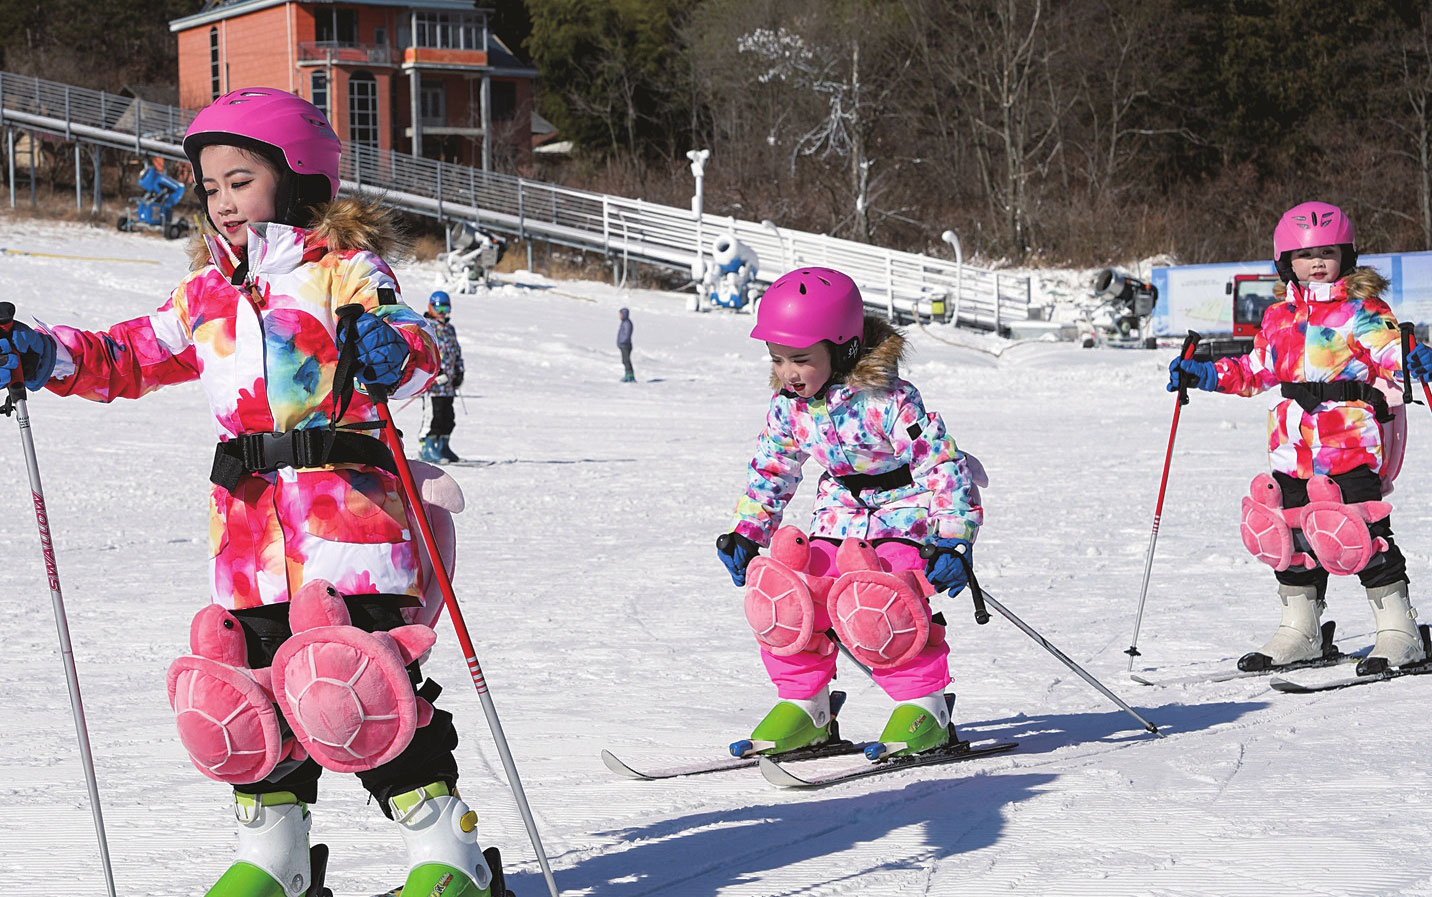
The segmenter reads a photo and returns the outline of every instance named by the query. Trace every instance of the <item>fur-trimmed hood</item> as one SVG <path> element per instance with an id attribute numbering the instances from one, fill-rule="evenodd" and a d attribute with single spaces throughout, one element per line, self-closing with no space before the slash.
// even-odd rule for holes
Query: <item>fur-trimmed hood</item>
<path id="1" fill-rule="evenodd" d="M 314 222 L 305 229 L 305 243 L 311 246 L 321 245 L 336 251 L 358 250 L 371 252 L 391 263 L 408 252 L 409 247 L 403 238 L 394 213 L 375 198 L 364 195 L 339 197 L 315 209 Z M 198 238 L 191 242 L 189 249 L 192 270 L 218 263 L 211 253 L 206 237 L 223 239 L 205 216 Z"/>
<path id="2" fill-rule="evenodd" d="M 1389 281 L 1371 267 L 1361 266 L 1353 269 L 1345 275 L 1340 280 L 1346 291 L 1346 298 L 1350 300 L 1361 301 L 1379 297 L 1389 285 Z M 1274 285 L 1274 294 L 1281 301 L 1287 301 L 1288 284 L 1280 282 Z"/>
<path id="3" fill-rule="evenodd" d="M 852 370 L 845 374 L 838 373 L 833 376 L 830 385 L 843 385 L 855 390 L 884 390 L 892 388 L 899 379 L 899 363 L 905 356 L 906 344 L 903 334 L 882 317 L 866 314 L 864 318 L 864 331 L 860 354 Z M 782 385 L 772 369 L 770 376 L 770 386 L 775 391 L 782 390 Z"/>

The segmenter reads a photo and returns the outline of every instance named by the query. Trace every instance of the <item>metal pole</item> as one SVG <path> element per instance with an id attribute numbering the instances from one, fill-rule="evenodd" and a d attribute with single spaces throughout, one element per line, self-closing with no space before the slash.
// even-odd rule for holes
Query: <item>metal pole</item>
<path id="1" fill-rule="evenodd" d="M 22 445 L 32 492 L 32 498 L 49 585 L 76 732 L 87 785 L 103 870 L 109 896 L 116 897 L 116 890 L 104 826 L 93 760 L 61 589 L 26 401 L 26 394 L 21 367 L 17 365 L 13 381 L 7 386 L 7 400 L 0 412 L 8 416 L 13 409 L 20 428 Z M 9 335 L 15 309 L 10 302 L 0 302 L 0 334 Z"/>

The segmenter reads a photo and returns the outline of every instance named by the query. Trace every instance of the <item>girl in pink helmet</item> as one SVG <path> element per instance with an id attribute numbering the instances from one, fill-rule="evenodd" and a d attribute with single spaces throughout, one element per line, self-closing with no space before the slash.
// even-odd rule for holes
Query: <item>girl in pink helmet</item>
<path id="1" fill-rule="evenodd" d="M 1259 475 L 1243 505 L 1243 543 L 1275 571 L 1283 616 L 1268 643 L 1239 659 L 1240 670 L 1263 670 L 1318 662 L 1335 655 L 1331 625 L 1321 622 L 1329 573 L 1358 576 L 1371 604 L 1377 627 L 1375 645 L 1357 667 L 1360 676 L 1424 661 L 1427 657 L 1409 600 L 1405 559 L 1394 539 L 1383 498 L 1400 464 L 1398 388 L 1403 366 L 1398 322 L 1380 295 L 1389 283 L 1371 267 L 1357 267 L 1358 252 L 1352 223 L 1338 207 L 1319 202 L 1305 202 L 1285 212 L 1274 231 L 1274 263 L 1283 282 L 1275 290 L 1281 301 L 1267 309 L 1250 354 L 1211 361 L 1176 358 L 1170 365 L 1169 391 L 1185 386 L 1246 397 L 1277 388 L 1282 396 L 1271 408 L 1268 446 L 1271 474 Z M 1432 351 L 1418 345 L 1410 357 L 1409 374 L 1424 380 L 1432 369 Z"/>
<path id="2" fill-rule="evenodd" d="M 195 620 L 191 643 L 197 657 L 182 659 L 171 672 L 171 699 L 180 713 L 180 734 L 195 763 L 207 775 L 233 785 L 240 827 L 239 857 L 209 893 L 226 895 L 294 895 L 309 893 L 320 867 L 310 863 L 308 808 L 324 768 L 354 771 L 387 815 L 400 823 L 412 869 L 404 893 L 427 894 L 446 875 L 448 895 L 488 894 L 492 876 L 477 845 L 472 813 L 457 795 L 452 717 L 412 692 L 420 680 L 414 655 L 430 641 L 387 637 L 421 614 L 425 584 L 394 461 L 373 430 L 353 427 L 377 420 L 375 407 L 362 391 L 369 384 L 398 400 L 418 394 L 433 382 L 440 363 L 432 328 L 403 302 L 385 255 L 395 250 L 398 240 L 391 213 L 362 198 L 338 198 L 340 142 L 319 108 L 282 90 L 262 88 L 234 90 L 198 113 L 183 139 L 206 220 L 192 269 L 156 312 L 99 331 L 52 325 L 21 329 L 13 343 L 0 348 L 0 367 L 22 364 L 29 387 L 106 403 L 197 380 L 208 397 L 217 443 L 210 490 L 211 601 L 223 610 L 221 626 Z M 367 668 L 389 670 L 386 695 L 406 708 L 407 727 L 350 734 L 367 747 L 338 763 L 311 748 L 321 740 L 313 725 L 338 718 L 352 709 L 318 707 L 308 717 L 289 708 L 312 707 L 313 694 L 273 695 L 268 671 L 295 630 L 314 626 L 314 613 L 333 625 L 318 627 L 358 654 Z M 355 324 L 360 390 L 345 400 L 336 390 L 338 308 L 357 303 L 365 310 Z M 306 627 L 290 623 L 290 603 L 300 592 L 314 593 L 314 602 L 339 600 L 338 609 L 314 610 Z M 233 745 L 253 746 L 251 759 L 236 763 Z"/>
<path id="3" fill-rule="evenodd" d="M 938 749 L 950 742 L 953 732 L 945 689 L 950 680 L 942 619 L 931 617 L 927 599 L 933 590 L 962 590 L 975 536 L 983 518 L 975 477 L 984 474 L 956 445 L 939 416 L 926 410 L 918 390 L 898 374 L 906 342 L 883 318 L 866 315 L 857 285 L 839 270 L 812 267 L 791 271 L 775 281 L 761 299 L 751 337 L 765 342 L 771 357 L 771 404 L 729 533 L 718 540 L 718 553 L 737 586 L 748 585 L 747 610 L 761 646 L 761 655 L 780 700 L 747 740 L 732 744 L 733 754 L 780 753 L 820 745 L 832 738 L 831 680 L 836 668 L 836 644 L 825 634 L 832 628 L 897 704 L 880 739 L 891 755 Z M 808 535 L 781 525 L 783 513 L 802 479 L 802 464 L 812 458 L 822 467 Z M 928 564 L 919 553 L 925 545 L 938 547 Z M 771 546 L 771 555 L 756 559 L 762 546 Z M 760 621 L 775 614 L 775 629 Z"/>

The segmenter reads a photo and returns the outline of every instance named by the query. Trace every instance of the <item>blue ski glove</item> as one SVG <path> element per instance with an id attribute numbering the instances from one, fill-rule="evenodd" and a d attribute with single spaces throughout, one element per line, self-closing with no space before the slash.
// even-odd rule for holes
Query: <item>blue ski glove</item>
<path id="1" fill-rule="evenodd" d="M 968 584 L 968 568 L 965 562 L 961 560 L 959 550 L 962 546 L 965 560 L 972 563 L 973 544 L 968 540 L 959 538 L 938 538 L 932 543 L 937 552 L 926 561 L 925 577 L 937 591 L 947 591 L 950 598 L 958 595 Z"/>
<path id="2" fill-rule="evenodd" d="M 1410 351 L 1407 362 L 1407 373 L 1410 377 L 1425 382 L 1432 378 L 1432 348 L 1420 343 Z"/>
<path id="3" fill-rule="evenodd" d="M 733 583 L 737 586 L 744 586 L 746 582 L 746 570 L 749 565 L 759 554 L 760 546 L 752 540 L 735 532 L 721 535 L 717 541 L 718 556 L 730 573 Z"/>
<path id="4" fill-rule="evenodd" d="M 376 385 L 387 391 L 394 389 L 400 382 L 409 353 L 408 345 L 394 328 L 381 319 L 371 313 L 365 312 L 354 322 L 358 343 L 357 353 L 361 367 L 356 377 L 365 385 Z"/>
<path id="5" fill-rule="evenodd" d="M 25 384 L 31 391 L 41 389 L 50 379 L 56 360 L 56 341 L 48 334 L 34 330 L 26 324 L 16 321 L 12 323 L 9 337 L 0 337 L 0 383 L 7 384 L 11 382 L 17 367 L 21 370 Z"/>
<path id="6" fill-rule="evenodd" d="M 1167 391 L 1176 392 L 1182 386 L 1195 387 L 1204 391 L 1216 392 L 1218 379 L 1217 370 L 1213 362 L 1181 358 L 1173 359 L 1169 366 L 1170 377 Z"/>

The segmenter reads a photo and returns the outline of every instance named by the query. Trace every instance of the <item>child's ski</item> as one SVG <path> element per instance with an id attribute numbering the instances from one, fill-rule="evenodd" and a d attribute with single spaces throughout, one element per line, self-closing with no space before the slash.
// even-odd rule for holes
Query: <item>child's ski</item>
<path id="1" fill-rule="evenodd" d="M 805 788 L 822 787 L 847 781 L 911 768 L 966 761 L 1009 751 L 1017 746 L 1017 742 L 1003 742 L 972 747 L 965 741 L 955 746 L 915 755 L 898 756 L 867 763 L 832 773 L 805 778 L 794 774 L 771 757 L 761 757 L 759 765 L 763 776 L 774 785 L 791 788 Z"/>
<path id="2" fill-rule="evenodd" d="M 636 770 L 606 749 L 601 754 L 604 765 L 613 772 L 629 778 L 648 780 L 656 780 L 712 773 L 756 766 L 765 755 L 754 755 L 743 757 L 729 757 L 708 761 L 701 761 L 647 770 Z M 805 760 L 860 753 L 866 745 L 842 740 L 811 747 L 801 748 L 779 755 L 779 759 L 785 762 Z"/>

